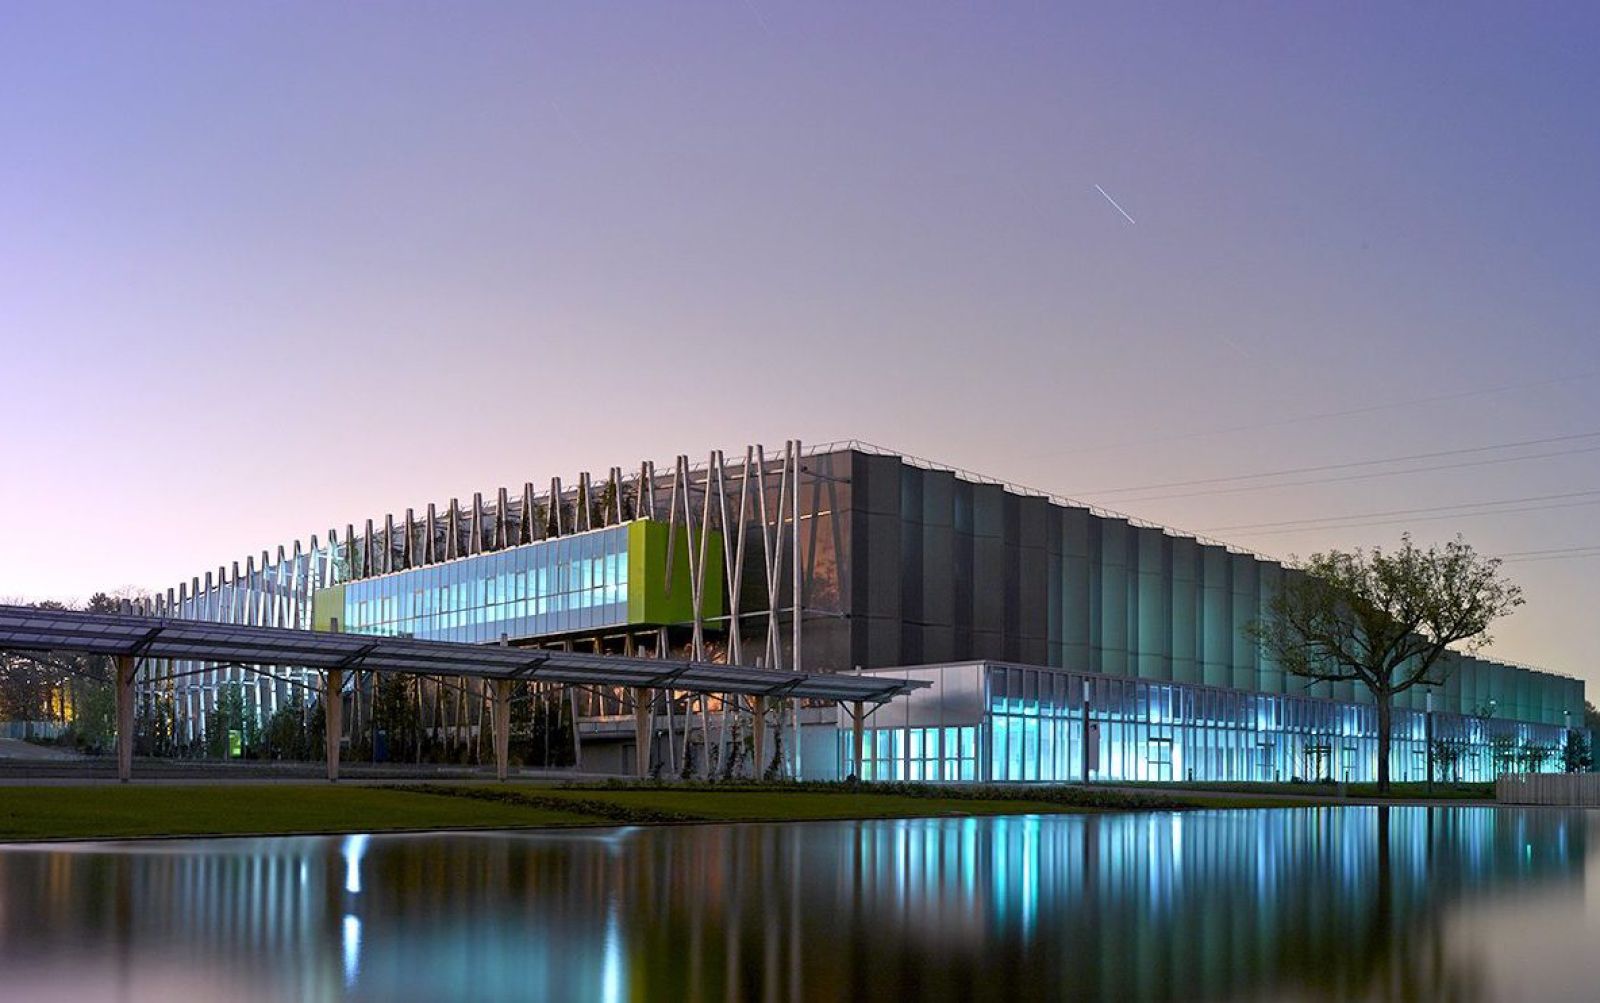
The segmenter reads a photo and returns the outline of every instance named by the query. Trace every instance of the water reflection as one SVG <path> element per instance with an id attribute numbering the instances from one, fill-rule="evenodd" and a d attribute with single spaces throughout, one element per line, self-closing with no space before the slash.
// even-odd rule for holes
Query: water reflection
<path id="1" fill-rule="evenodd" d="M 1492 977 L 1493 952 L 1461 949 L 1447 934 L 1453 915 L 1492 916 L 1494 903 L 1582 892 L 1589 819 L 1584 814 L 1466 808 L 1341 809 L 692 827 L 533 834 L 297 838 L 12 848 L 0 850 L 0 961 L 8 990 L 139 1000 L 193 998 L 332 1000 L 545 999 L 849 999 L 897 994 L 932 999 L 1092 998 L 1154 1000 L 1273 998 L 1479 999 L 1505 994 Z M 1490 932 L 1515 944 L 1518 928 Z"/>

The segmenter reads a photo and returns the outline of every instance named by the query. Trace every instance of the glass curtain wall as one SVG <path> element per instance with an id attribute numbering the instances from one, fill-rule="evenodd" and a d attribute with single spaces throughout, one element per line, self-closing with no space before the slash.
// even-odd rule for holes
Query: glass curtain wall
<path id="1" fill-rule="evenodd" d="M 975 726 L 864 729 L 864 768 L 859 772 L 855 769 L 852 732 L 847 729 L 839 731 L 841 777 L 856 773 L 861 780 L 933 782 L 976 782 L 982 779 L 979 773 L 979 728 Z"/>
<path id="2" fill-rule="evenodd" d="M 345 586 L 345 630 L 357 633 L 479 643 L 493 642 L 503 634 L 514 638 L 592 630 L 626 623 L 628 610 L 628 526 L 622 525 L 354 582 Z"/>
<path id="3" fill-rule="evenodd" d="M 1043 668 L 973 664 L 971 670 L 986 672 L 987 712 L 979 727 L 866 729 L 862 780 L 1046 782 L 1205 781 L 1374 781 L 1377 750 L 1375 707 L 1322 699 L 1081 674 Z M 1434 712 L 1433 737 L 1439 780 L 1490 781 L 1499 772 L 1559 770 L 1564 730 L 1558 726 Z M 1398 782 L 1427 779 L 1429 748 L 1427 713 L 1396 708 L 1390 756 L 1391 777 Z M 841 776 L 855 773 L 851 731 L 840 729 Z M 1084 762 L 1085 734 L 1091 752 Z"/>

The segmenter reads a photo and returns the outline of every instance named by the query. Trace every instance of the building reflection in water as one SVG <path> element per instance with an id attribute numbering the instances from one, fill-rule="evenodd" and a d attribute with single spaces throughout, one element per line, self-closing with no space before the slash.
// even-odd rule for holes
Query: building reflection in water
<path id="1" fill-rule="evenodd" d="M 1476 998 L 1485 984 L 1478 960 L 1442 941 L 1448 915 L 1483 898 L 1568 886 L 1582 877 L 1588 821 L 1583 814 L 1467 808 L 1354 808 L 685 827 L 549 833 L 322 837 L 0 849 L 0 958 L 11 992 L 31 987 L 92 999 L 114 988 L 125 999 L 201 998 L 326 1000 L 549 999 L 569 1000 L 862 998 L 894 994 L 936 999 L 1097 998 L 1127 1000 L 1294 998 Z"/>

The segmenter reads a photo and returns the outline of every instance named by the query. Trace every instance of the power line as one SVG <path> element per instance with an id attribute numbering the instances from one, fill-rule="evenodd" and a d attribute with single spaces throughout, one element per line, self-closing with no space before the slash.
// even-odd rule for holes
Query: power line
<path id="1" fill-rule="evenodd" d="M 1527 563 L 1558 560 L 1579 559 L 1600 557 L 1600 543 L 1574 546 L 1550 548 L 1513 552 L 1506 552 L 1495 555 L 1505 563 Z"/>
<path id="2" fill-rule="evenodd" d="M 1216 484 L 1306 473 L 1344 469 L 1479 453 L 1600 437 L 1600 431 L 1540 438 L 1492 445 L 1419 453 L 1378 459 L 1288 468 L 1258 473 L 1169 482 L 1074 493 L 1081 496 L 1100 496 L 1170 488 Z"/>
<path id="3" fill-rule="evenodd" d="M 1200 431 L 1154 436 L 1065 450 L 1052 451 L 1054 456 L 1077 455 L 1175 441 L 1182 441 L 1310 422 L 1369 414 L 1398 409 L 1544 387 L 1588 379 L 1600 375 L 1600 371 L 1591 371 L 1523 383 L 1509 384 L 1417 398 L 1409 398 L 1353 408 L 1299 415 L 1262 422 L 1248 423 Z"/>
<path id="4" fill-rule="evenodd" d="M 1286 528 L 1242 531 L 1240 535 L 1249 536 L 1290 534 L 1322 530 L 1337 529 L 1341 530 L 1413 523 L 1449 519 L 1511 514 L 1588 506 L 1600 504 L 1600 497 L 1583 501 L 1565 502 L 1548 505 L 1528 506 L 1483 512 L 1470 512 L 1357 522 L 1331 526 L 1309 526 Z"/>
<path id="5" fill-rule="evenodd" d="M 1572 554 L 1582 551 L 1593 551 L 1600 552 L 1600 543 L 1590 545 L 1584 545 L 1515 552 L 1504 552 L 1494 556 L 1504 559 L 1515 558 L 1519 559 L 1550 554 Z"/>
<path id="6" fill-rule="evenodd" d="M 1344 482 L 1438 471 L 1486 466 L 1519 461 L 1545 459 L 1600 451 L 1600 446 L 1587 446 L 1575 449 L 1560 450 L 1515 457 L 1504 457 L 1427 466 L 1401 470 L 1372 472 L 1325 478 L 1317 478 L 1273 484 L 1251 485 L 1136 497 L 1118 501 L 1118 506 L 1150 501 L 1185 498 Z"/>
<path id="7" fill-rule="evenodd" d="M 1575 552 L 1563 554 L 1509 558 L 1504 558 L 1504 563 L 1529 563 L 1559 560 L 1579 559 L 1600 557 L 1600 547 L 1590 552 Z"/>
<path id="8" fill-rule="evenodd" d="M 1272 528 L 1320 523 L 1337 523 L 1400 515 L 1410 515 L 1482 508 L 1586 497 L 1600 496 L 1600 490 L 1588 490 L 1481 502 L 1459 503 L 1448 505 L 1351 514 L 1340 516 L 1318 517 L 1204 528 L 1200 531 L 1205 533 Z"/>

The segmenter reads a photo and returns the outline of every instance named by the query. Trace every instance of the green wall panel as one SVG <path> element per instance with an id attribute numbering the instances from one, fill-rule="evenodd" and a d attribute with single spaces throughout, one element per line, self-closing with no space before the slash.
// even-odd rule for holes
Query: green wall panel
<path id="1" fill-rule="evenodd" d="M 345 596 L 345 587 L 342 583 L 317 590 L 312 596 L 312 630 L 327 631 L 333 629 L 333 621 L 337 618 L 343 627 Z"/>
<path id="2" fill-rule="evenodd" d="M 672 530 L 663 522 L 641 519 L 629 524 L 628 551 L 628 620 L 635 624 L 679 624 L 693 622 L 693 611 L 689 556 L 689 535 L 683 526 Z M 721 533 L 708 530 L 709 538 L 705 542 L 705 567 L 703 616 L 708 619 L 724 616 L 726 609 Z M 676 533 L 672 548 L 670 582 L 667 574 L 669 537 Z"/>

